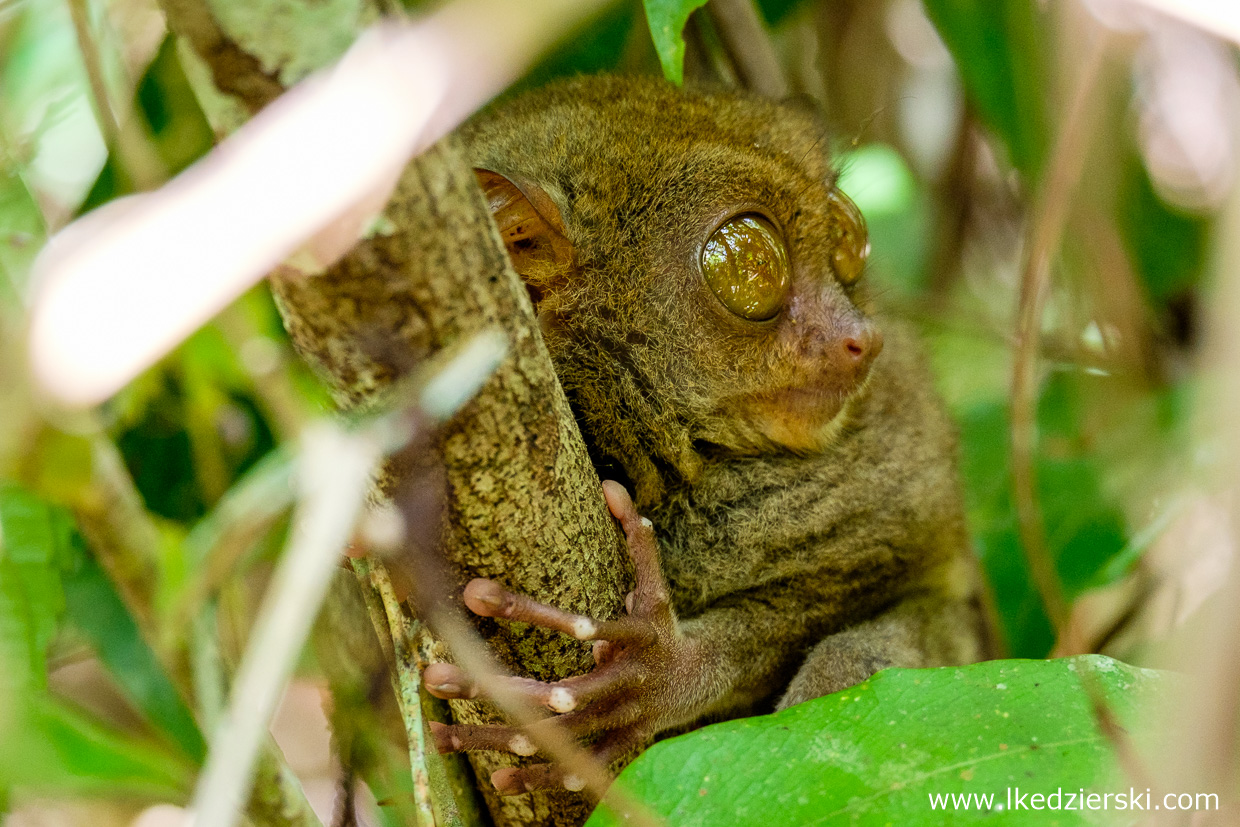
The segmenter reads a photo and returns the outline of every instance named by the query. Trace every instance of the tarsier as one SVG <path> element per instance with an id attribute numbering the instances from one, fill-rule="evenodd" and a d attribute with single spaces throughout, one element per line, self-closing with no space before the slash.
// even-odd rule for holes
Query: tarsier
<path id="1" fill-rule="evenodd" d="M 536 623 L 594 643 L 594 671 L 552 684 L 514 678 L 531 700 L 549 708 L 605 761 L 671 728 L 782 708 L 851 686 L 883 668 L 963 664 L 987 655 L 986 623 L 959 495 L 953 432 L 910 331 L 892 319 L 879 324 L 862 278 L 868 246 L 861 214 L 838 187 L 819 121 L 807 109 L 734 94 L 688 93 L 655 80 L 596 77 L 565 82 L 518 98 L 466 126 L 463 137 L 513 261 L 533 297 L 548 349 L 600 473 L 625 482 L 604 484 L 607 503 L 627 535 L 638 581 L 623 618 L 607 621 L 572 615 L 479 579 L 466 586 L 465 604 L 478 615 Z M 529 753 L 529 741 L 512 728 L 435 725 L 442 750 L 492 749 Z M 496 773 L 492 781 L 506 794 L 564 783 L 566 776 L 546 764 Z M 424 675 L 430 692 L 449 699 L 475 696 L 470 678 L 454 665 L 436 664 Z"/>

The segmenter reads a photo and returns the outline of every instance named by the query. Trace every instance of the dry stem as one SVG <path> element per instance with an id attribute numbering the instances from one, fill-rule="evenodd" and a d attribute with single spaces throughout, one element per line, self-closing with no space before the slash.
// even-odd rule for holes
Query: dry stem
<path id="1" fill-rule="evenodd" d="M 761 95 L 776 99 L 785 98 L 789 93 L 789 86 L 768 33 L 751 0 L 710 0 L 706 7 L 742 83 L 747 88 Z"/>
<path id="2" fill-rule="evenodd" d="M 1036 411 L 1038 392 L 1038 351 L 1043 310 L 1050 283 L 1050 261 L 1058 248 L 1073 193 L 1081 173 L 1094 112 L 1093 99 L 1101 77 L 1108 36 L 1099 31 L 1060 129 L 1050 158 L 1036 212 L 1030 224 L 1026 245 L 1026 263 L 1022 272 L 1011 396 L 1011 457 L 1014 495 L 1022 543 L 1031 574 L 1045 609 L 1060 638 L 1059 646 L 1074 649 L 1076 645 L 1064 639 L 1068 608 L 1053 560 L 1048 552 L 1036 488 Z"/>

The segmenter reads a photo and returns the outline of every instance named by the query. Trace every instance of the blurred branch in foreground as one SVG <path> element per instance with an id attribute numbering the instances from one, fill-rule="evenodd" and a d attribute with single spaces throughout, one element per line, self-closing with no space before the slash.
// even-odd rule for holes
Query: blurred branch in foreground
<path id="1" fill-rule="evenodd" d="M 1200 440 L 1222 452 L 1220 481 L 1230 507 L 1229 538 L 1233 551 L 1230 568 L 1220 589 L 1202 611 L 1208 620 L 1199 639 L 1178 655 L 1176 666 L 1187 669 L 1195 679 L 1188 698 L 1178 698 L 1164 710 L 1165 719 L 1164 743 L 1171 745 L 1172 760 L 1161 763 L 1161 778 L 1168 789 L 1201 789 L 1219 793 L 1224 803 L 1219 820 L 1206 823 L 1234 824 L 1240 800 L 1236 790 L 1238 736 L 1240 732 L 1240 637 L 1240 569 L 1234 551 L 1240 520 L 1240 444 L 1233 415 L 1240 407 L 1240 325 L 1236 322 L 1240 306 L 1240 190 L 1234 189 L 1220 221 L 1216 253 L 1218 281 L 1213 290 L 1204 358 L 1207 386 L 1197 413 Z M 1232 146 L 1240 153 L 1240 128 L 1232 135 Z"/>
<path id="2" fill-rule="evenodd" d="M 95 403 L 110 395 L 317 234 L 307 250 L 316 266 L 327 266 L 349 248 L 386 197 L 405 159 L 426 147 L 504 87 L 561 33 L 602 4 L 559 1 L 519 10 L 498 0 L 462 0 L 415 24 L 384 24 L 363 35 L 332 71 L 313 76 L 277 100 L 203 160 L 155 192 L 116 201 L 71 225 L 51 240 L 36 263 L 37 297 L 31 315 L 31 357 L 37 378 L 53 395 L 74 406 Z M 151 305 L 161 308 L 157 315 L 143 312 Z"/>

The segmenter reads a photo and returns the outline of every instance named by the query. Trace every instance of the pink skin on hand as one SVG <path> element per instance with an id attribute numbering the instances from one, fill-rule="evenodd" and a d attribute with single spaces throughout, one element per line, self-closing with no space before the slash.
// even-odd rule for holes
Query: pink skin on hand
<path id="1" fill-rule="evenodd" d="M 688 717 L 685 713 L 696 705 L 686 690 L 696 682 L 685 679 L 702 665 L 693 643 L 679 632 L 662 572 L 651 522 L 639 516 L 625 488 L 608 480 L 602 484 L 608 508 L 624 529 L 635 568 L 636 588 L 626 598 L 627 615 L 609 622 L 567 612 L 509 591 L 493 581 L 479 578 L 468 583 L 463 594 L 466 607 L 480 616 L 524 622 L 558 631 L 584 641 L 594 641 L 594 671 L 551 683 L 516 677 L 504 679 L 528 700 L 560 714 L 534 726 L 563 726 L 578 739 L 601 735 L 591 750 L 603 764 L 642 744 L 670 724 Z M 441 752 L 488 750 L 532 756 L 536 751 L 533 741 L 522 729 L 500 726 L 447 725 L 431 722 L 432 733 Z M 581 790 L 580 779 L 551 764 L 498 770 L 490 780 L 501 793 L 514 794 L 557 786 Z M 424 680 L 429 692 L 439 698 L 466 699 L 479 697 L 478 688 L 462 670 L 452 664 L 434 664 L 425 669 Z"/>

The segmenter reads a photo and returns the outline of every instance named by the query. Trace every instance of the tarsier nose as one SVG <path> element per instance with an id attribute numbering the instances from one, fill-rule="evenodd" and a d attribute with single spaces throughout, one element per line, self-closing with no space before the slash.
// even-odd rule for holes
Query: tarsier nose
<path id="1" fill-rule="evenodd" d="M 851 365 L 862 376 L 869 366 L 882 350 L 883 344 L 883 338 L 881 332 L 872 324 L 866 320 L 857 324 L 852 331 L 842 337 L 841 344 L 845 364 Z"/>

